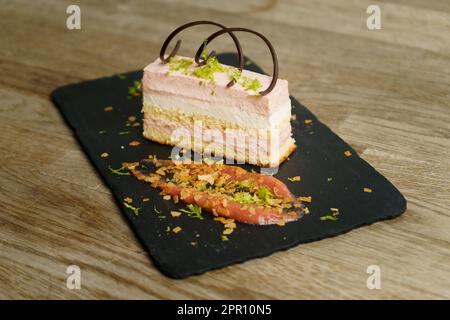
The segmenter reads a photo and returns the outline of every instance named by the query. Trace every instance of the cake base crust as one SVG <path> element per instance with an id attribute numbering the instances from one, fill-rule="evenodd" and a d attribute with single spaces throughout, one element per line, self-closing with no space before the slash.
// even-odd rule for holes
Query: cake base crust
<path id="1" fill-rule="evenodd" d="M 274 163 L 264 163 L 259 160 L 256 161 L 256 163 L 250 162 L 248 157 L 243 157 L 235 156 L 232 160 L 248 163 L 262 167 L 277 167 L 286 160 L 289 156 L 297 147 L 296 143 L 292 143 L 280 157 L 278 161 Z M 144 129 L 143 134 L 145 138 L 158 143 L 170 146 L 175 146 L 171 141 L 164 139 L 160 137 L 156 137 L 152 135 L 150 136 Z M 181 145 L 178 147 L 189 149 L 198 153 L 203 154 L 203 150 L 194 145 L 189 147 Z M 215 156 L 223 157 L 224 155 L 223 153 L 219 154 L 215 152 L 210 152 Z"/>

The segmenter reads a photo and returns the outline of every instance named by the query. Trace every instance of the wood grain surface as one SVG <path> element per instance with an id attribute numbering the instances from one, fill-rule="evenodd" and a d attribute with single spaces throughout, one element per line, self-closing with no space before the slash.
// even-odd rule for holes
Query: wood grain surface
<path id="1" fill-rule="evenodd" d="M 445 1 L 394 0 L 374 1 L 339 0 L 227 1 L 158 1 L 77 1 L 81 8 L 81 30 L 67 30 L 66 25 L 66 8 L 72 1 L 48 1 L 3 1 L 0 20 L 0 298 L 131 298 L 250 298 L 302 299 L 389 298 L 450 298 L 450 3 Z M 102 182 L 49 98 L 49 93 L 57 86 L 126 71 L 140 69 L 156 57 L 164 37 L 179 24 L 198 19 L 211 19 L 229 26 L 242 26 L 256 29 L 273 41 L 279 56 L 281 77 L 289 80 L 291 94 L 297 97 L 323 121 L 357 150 L 361 156 L 394 183 L 408 199 L 408 210 L 402 217 L 355 230 L 341 236 L 299 246 L 287 251 L 182 280 L 168 279 L 155 269 L 116 206 L 108 189 Z M 271 68 L 270 56 L 258 39 L 242 33 L 245 52 L 266 70 Z M 192 55 L 204 36 L 216 29 L 200 28 L 183 32 L 183 54 Z M 371 31 L 366 28 L 366 9 L 372 3 L 381 7 L 382 29 Z M 66 267 L 77 264 L 82 271 L 81 290 L 69 290 L 66 286 Z M 381 269 L 381 290 L 369 290 L 366 286 L 368 265 L 378 265 Z M 224 37 L 213 44 L 218 52 L 231 49 L 232 42 Z"/>

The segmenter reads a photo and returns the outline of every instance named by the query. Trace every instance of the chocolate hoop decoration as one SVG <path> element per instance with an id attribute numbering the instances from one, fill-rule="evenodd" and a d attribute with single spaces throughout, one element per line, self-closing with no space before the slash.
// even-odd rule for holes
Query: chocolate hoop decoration
<path id="1" fill-rule="evenodd" d="M 232 31 L 229 31 L 229 29 L 223 25 L 212 21 L 205 21 L 201 20 L 188 23 L 181 26 L 172 31 L 164 42 L 161 48 L 160 53 L 160 59 L 164 64 L 168 63 L 170 59 L 176 55 L 181 45 L 182 39 L 177 40 L 175 47 L 169 55 L 165 58 L 165 53 L 167 48 L 171 41 L 177 34 L 186 29 L 193 26 L 204 24 L 214 25 L 222 28 L 223 33 L 228 33 L 235 43 L 238 55 L 239 69 L 241 71 L 243 70 L 244 62 L 244 58 L 241 45 L 240 45 L 239 41 Z M 215 51 L 212 51 L 207 57 L 207 58 L 202 61 L 200 59 L 201 54 L 195 57 L 195 62 L 200 66 L 205 64 L 207 59 L 215 55 Z M 231 87 L 235 82 L 234 78 L 227 85 L 227 87 Z M 203 43 L 202 48 L 204 47 L 205 43 Z"/>
<path id="2" fill-rule="evenodd" d="M 273 46 L 267 38 L 263 35 L 253 30 L 245 28 L 237 27 L 233 27 L 231 28 L 227 28 L 216 32 L 211 35 L 204 41 L 209 44 L 213 40 L 226 32 L 232 32 L 237 31 L 248 32 L 256 35 L 264 41 L 268 47 L 271 53 L 273 64 L 273 71 L 272 80 L 269 86 L 263 91 L 259 92 L 260 95 L 263 96 L 271 92 L 274 88 L 278 79 L 278 62 L 276 53 Z M 196 61 L 198 59 L 205 47 L 205 43 L 203 43 L 198 50 L 195 56 Z"/>

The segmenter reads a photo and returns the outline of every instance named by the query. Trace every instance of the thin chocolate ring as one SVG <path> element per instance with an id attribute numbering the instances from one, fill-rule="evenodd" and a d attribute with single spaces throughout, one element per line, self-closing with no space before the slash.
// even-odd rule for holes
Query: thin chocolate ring
<path id="1" fill-rule="evenodd" d="M 175 29 L 167 38 L 164 42 L 161 48 L 160 53 L 160 59 L 164 64 L 169 62 L 170 58 L 174 57 L 178 51 L 181 45 L 181 39 L 177 40 L 175 47 L 169 55 L 165 58 L 165 53 L 168 46 L 173 38 L 180 32 L 190 27 L 202 24 L 206 24 L 213 25 L 220 27 L 225 32 L 229 34 L 233 40 L 236 46 L 238 57 L 239 68 L 242 72 L 244 65 L 244 57 L 240 43 L 236 36 L 223 25 L 212 21 L 202 21 L 196 21 L 185 24 Z M 204 65 L 207 61 L 200 61 L 201 52 L 195 59 L 196 63 L 200 65 Z M 227 85 L 228 88 L 234 85 L 234 80 L 231 80 Z M 208 56 L 208 58 L 214 56 L 215 52 L 213 50 Z"/>
<path id="2" fill-rule="evenodd" d="M 278 72 L 279 72 L 277 55 L 273 46 L 267 38 L 263 35 L 253 30 L 245 28 L 238 27 L 234 27 L 230 28 L 227 28 L 216 32 L 210 35 L 200 47 L 195 56 L 196 61 L 204 49 L 205 43 L 209 44 L 213 40 L 217 37 L 227 32 L 231 32 L 238 31 L 248 32 L 256 35 L 264 41 L 268 47 L 271 53 L 273 64 L 273 71 L 272 80 L 269 86 L 263 91 L 259 92 L 260 95 L 265 95 L 271 92 L 274 88 L 278 79 Z"/>

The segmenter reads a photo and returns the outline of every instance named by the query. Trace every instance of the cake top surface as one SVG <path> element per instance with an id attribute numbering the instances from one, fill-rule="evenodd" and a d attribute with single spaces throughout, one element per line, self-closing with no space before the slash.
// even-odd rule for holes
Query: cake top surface
<path id="1" fill-rule="evenodd" d="M 158 58 L 144 68 L 144 72 L 149 72 L 162 75 L 173 76 L 180 78 L 195 80 L 199 85 L 212 87 L 211 94 L 214 94 L 216 88 L 225 88 L 235 94 L 239 92 L 241 95 L 250 96 L 254 96 L 267 99 L 271 96 L 278 95 L 284 91 L 288 96 L 288 81 L 283 79 L 278 79 L 275 88 L 270 93 L 265 96 L 260 96 L 259 91 L 263 90 L 269 86 L 273 77 L 244 69 L 241 73 L 238 68 L 219 63 L 216 58 L 210 58 L 205 66 L 198 66 L 192 58 L 180 56 L 176 56 L 170 59 L 170 62 L 165 64 Z M 235 80 L 235 84 L 229 88 L 226 88 L 228 83 L 233 79 Z"/>

